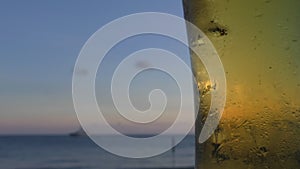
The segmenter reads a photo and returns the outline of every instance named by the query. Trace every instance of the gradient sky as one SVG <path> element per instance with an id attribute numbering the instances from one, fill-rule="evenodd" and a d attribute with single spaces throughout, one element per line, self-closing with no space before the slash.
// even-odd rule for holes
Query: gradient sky
<path id="1" fill-rule="evenodd" d="M 0 19 L 1 23 L 0 30 L 0 109 L 0 134 L 54 134 L 67 133 L 76 130 L 79 125 L 73 106 L 71 89 L 73 68 L 77 57 L 83 45 L 86 41 L 94 32 L 107 23 L 122 16 L 138 12 L 163 12 L 173 14 L 179 16 L 183 16 L 181 0 L 140 0 L 120 1 L 116 0 L 102 1 L 34 1 L 30 0 L 26 1 L 20 1 L 10 0 L 0 2 Z M 172 41 L 165 38 L 149 35 L 142 38 L 138 37 L 128 40 L 125 44 L 117 46 L 114 51 L 108 54 L 114 56 L 122 54 L 121 56 L 105 60 L 104 72 L 109 72 L 117 62 L 121 60 L 124 55 L 145 47 L 161 47 L 181 55 L 186 62 L 189 62 L 187 49 L 177 42 Z M 105 85 L 101 79 L 97 77 L 97 94 L 100 98 L 106 90 Z M 171 85 L 172 80 L 165 75 L 164 88 L 171 94 L 176 87 Z M 136 105 L 142 109 L 147 108 L 147 104 L 139 103 L 140 99 L 145 102 L 145 96 L 136 98 Z M 147 88 L 145 84 L 159 85 L 148 81 L 142 76 L 137 78 L 145 82 L 138 85 Z M 106 111 L 110 111 L 110 103 L 103 102 L 99 104 L 108 107 Z M 155 78 L 160 75 L 154 72 L 150 73 L 148 71 L 149 76 Z M 136 87 L 137 95 L 143 88 Z M 170 110 L 173 111 L 172 104 Z"/>

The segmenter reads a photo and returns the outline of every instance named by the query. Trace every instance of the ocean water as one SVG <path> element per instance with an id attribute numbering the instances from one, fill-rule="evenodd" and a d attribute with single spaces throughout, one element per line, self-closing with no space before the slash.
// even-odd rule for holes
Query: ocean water
<path id="1" fill-rule="evenodd" d="M 174 168 L 172 167 L 180 168 L 189 167 L 194 165 L 194 136 L 190 135 L 185 138 L 181 143 L 176 146 L 174 155 L 169 151 L 161 155 L 155 157 L 143 159 L 133 159 L 125 158 L 110 154 L 95 144 L 87 137 L 52 136 L 4 136 L 0 137 L 0 169 L 132 169 L 155 168 Z M 145 147 L 145 149 L 152 147 Z"/>

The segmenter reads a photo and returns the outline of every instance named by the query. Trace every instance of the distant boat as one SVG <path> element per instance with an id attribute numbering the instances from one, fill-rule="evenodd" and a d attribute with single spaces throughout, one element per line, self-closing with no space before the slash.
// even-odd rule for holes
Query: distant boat
<path id="1" fill-rule="evenodd" d="M 74 132 L 69 134 L 69 136 L 76 137 L 87 136 L 86 132 L 84 131 L 82 127 L 81 126 L 79 130 L 78 128 L 78 130 Z"/>

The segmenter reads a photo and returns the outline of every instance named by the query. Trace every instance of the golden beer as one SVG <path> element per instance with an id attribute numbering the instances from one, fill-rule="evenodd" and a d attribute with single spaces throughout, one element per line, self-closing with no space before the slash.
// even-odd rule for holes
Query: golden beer
<path id="1" fill-rule="evenodd" d="M 217 50 L 226 72 L 227 84 L 227 99 L 225 109 L 218 127 L 208 141 L 201 144 L 197 141 L 210 106 L 210 91 L 215 90 L 215 84 L 211 82 L 201 61 L 191 53 L 193 71 L 197 79 L 200 96 L 200 108 L 196 124 L 196 169 L 203 169 L 300 169 L 300 163 L 300 47 L 300 21 L 300 0 L 254 0 L 250 1 L 240 0 L 184 0 L 183 2 L 186 19 L 200 28 L 212 42 Z"/>

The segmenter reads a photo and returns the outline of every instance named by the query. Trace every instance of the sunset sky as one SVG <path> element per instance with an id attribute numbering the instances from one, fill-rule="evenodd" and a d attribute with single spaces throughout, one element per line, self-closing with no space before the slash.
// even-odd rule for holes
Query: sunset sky
<path id="1" fill-rule="evenodd" d="M 71 132 L 79 128 L 79 124 L 72 104 L 72 78 L 73 68 L 77 57 L 82 47 L 89 37 L 102 26 L 115 19 L 126 15 L 138 12 L 164 12 L 183 17 L 182 0 L 153 0 L 149 1 L 143 0 L 120 1 L 116 0 L 104 1 L 25 1 L 13 1 L 0 1 L 0 18 L 1 22 L 0 31 L 0 116 L 0 134 L 61 134 Z M 102 68 L 104 72 L 109 72 L 123 57 L 138 49 L 149 47 L 164 48 L 180 55 L 188 63 L 189 59 L 188 50 L 179 43 L 166 38 L 148 35 L 144 37 L 136 37 L 130 40 L 125 44 L 117 46 L 107 57 Z M 163 88 L 176 100 L 176 85 L 172 84 L 172 78 L 153 72 L 146 72 L 148 78 L 138 77 L 142 82 L 137 82 L 136 91 L 132 91 L 137 97 L 133 100 L 139 108 L 144 109 L 148 107 L 147 103 L 142 103 L 146 97 L 141 95 L 147 95 L 143 89 L 153 85 L 157 87 L 160 83 L 152 80 L 161 77 Z M 97 76 L 96 85 L 97 97 L 105 99 L 108 90 L 106 82 L 110 78 L 109 73 Z M 102 99 L 100 106 L 104 106 L 108 113 L 112 109 L 109 100 Z M 173 112 L 174 106 L 170 100 L 171 105 L 168 111 Z M 160 126 L 166 126 L 170 122 L 162 122 Z M 119 126 L 121 121 L 111 121 Z M 142 66 L 146 63 L 140 63 L 136 66 Z M 161 129 L 153 129 L 154 133 Z"/>

